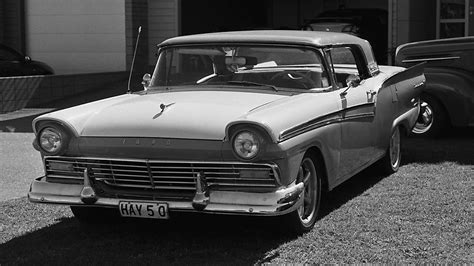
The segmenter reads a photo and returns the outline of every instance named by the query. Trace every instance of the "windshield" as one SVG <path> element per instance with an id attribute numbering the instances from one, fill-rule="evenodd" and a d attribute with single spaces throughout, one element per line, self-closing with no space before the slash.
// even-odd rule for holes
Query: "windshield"
<path id="1" fill-rule="evenodd" d="M 281 89 L 291 89 L 308 90 L 326 88 L 330 86 L 329 80 L 323 65 L 320 52 L 314 49 L 308 49 L 297 47 L 253 46 L 249 45 L 233 46 L 221 46 L 217 45 L 207 46 L 199 46 L 195 46 L 167 48 L 160 52 L 157 63 L 151 82 L 151 87 L 189 86 L 198 89 L 203 85 L 219 85 L 269 88 L 277 91 Z"/>

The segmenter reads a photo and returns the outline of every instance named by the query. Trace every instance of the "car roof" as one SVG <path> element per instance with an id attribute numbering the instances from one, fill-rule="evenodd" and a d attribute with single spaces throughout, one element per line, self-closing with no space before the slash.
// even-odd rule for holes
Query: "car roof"
<path id="1" fill-rule="evenodd" d="M 255 43 L 278 44 L 290 44 L 307 45 L 321 47 L 326 47 L 340 44 L 359 45 L 363 47 L 367 45 L 368 42 L 360 38 L 350 34 L 333 32 L 315 31 L 278 30 L 259 30 L 255 31 L 245 31 L 223 32 L 199 34 L 176 37 L 166 40 L 157 46 L 162 47 L 172 45 L 197 44 L 216 43 Z"/>

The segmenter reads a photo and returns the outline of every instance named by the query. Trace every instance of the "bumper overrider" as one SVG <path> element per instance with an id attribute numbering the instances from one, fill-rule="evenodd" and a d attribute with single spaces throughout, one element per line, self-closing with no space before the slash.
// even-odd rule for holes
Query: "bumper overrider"
<path id="1" fill-rule="evenodd" d="M 47 182 L 47 176 L 43 176 L 38 178 L 32 182 L 28 196 L 29 201 L 37 203 L 62 204 L 74 206 L 84 206 L 114 208 L 119 208 L 120 202 L 127 201 L 136 201 L 148 203 L 163 203 L 167 204 L 169 211 L 197 212 L 212 213 L 253 215 L 268 216 L 282 215 L 293 211 L 302 204 L 304 185 L 303 183 L 293 183 L 288 186 L 280 186 L 271 191 L 265 192 L 214 190 L 208 185 L 205 174 L 196 173 L 195 178 L 195 189 L 192 200 L 148 200 L 139 198 L 103 196 L 97 193 L 92 169 L 87 168 L 83 170 L 83 180 L 82 184 L 51 182 Z"/>

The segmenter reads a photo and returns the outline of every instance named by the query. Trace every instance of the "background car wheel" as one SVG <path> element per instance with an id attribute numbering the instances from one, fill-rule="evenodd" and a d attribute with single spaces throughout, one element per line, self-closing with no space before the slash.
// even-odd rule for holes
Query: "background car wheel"
<path id="1" fill-rule="evenodd" d="M 287 221 L 286 221 L 292 231 L 298 234 L 304 233 L 310 231 L 313 227 L 318 217 L 321 200 L 322 186 L 320 173 L 318 175 L 318 166 L 316 161 L 313 157 L 306 155 L 303 159 L 300 166 L 297 178 L 297 183 L 304 182 L 303 203 L 299 208 L 286 216 Z"/>
<path id="2" fill-rule="evenodd" d="M 71 210 L 74 215 L 80 223 L 87 224 L 97 224 L 108 223 L 119 220 L 120 216 L 118 210 L 110 208 L 87 207 L 77 206 L 70 206 Z"/>
<path id="3" fill-rule="evenodd" d="M 393 131 L 391 135 L 388 148 L 384 157 L 380 160 L 379 164 L 381 169 L 384 174 L 391 174 L 398 171 L 401 161 L 401 144 L 402 140 L 400 128 L 396 127 Z"/>
<path id="4" fill-rule="evenodd" d="M 412 133 L 418 136 L 423 137 L 431 137 L 440 136 L 447 125 L 448 121 L 446 113 L 444 108 L 439 101 L 435 98 L 431 96 L 425 94 L 421 96 L 420 102 L 421 100 L 422 109 L 419 116 L 414 128 L 412 129 Z"/>

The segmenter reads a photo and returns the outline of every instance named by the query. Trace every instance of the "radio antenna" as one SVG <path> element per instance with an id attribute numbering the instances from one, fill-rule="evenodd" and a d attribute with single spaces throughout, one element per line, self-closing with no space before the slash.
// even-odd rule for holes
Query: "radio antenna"
<path id="1" fill-rule="evenodd" d="M 134 50 L 134 54 L 132 60 L 130 72 L 129 74 L 128 85 L 127 93 L 130 94 L 131 92 L 131 86 L 130 88 L 131 82 L 132 74 L 134 66 L 135 58 L 136 58 L 136 54 L 138 47 L 139 40 L 142 26 L 139 26 L 138 31 L 138 35 L 136 41 L 135 49 Z"/>

